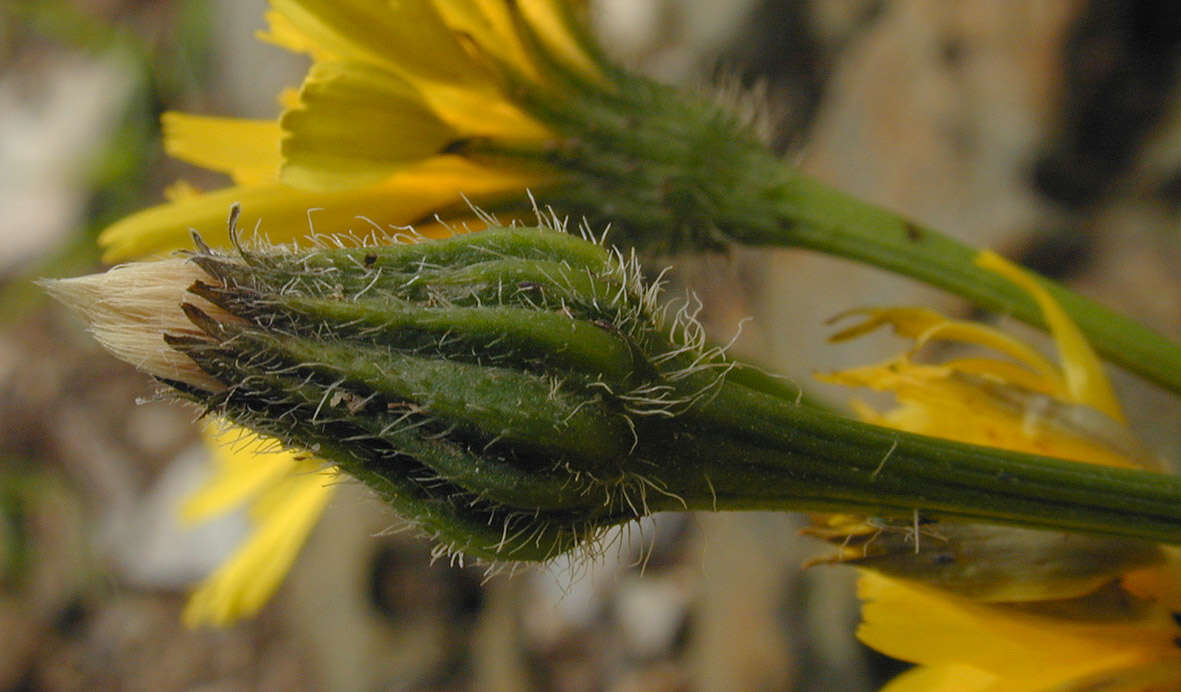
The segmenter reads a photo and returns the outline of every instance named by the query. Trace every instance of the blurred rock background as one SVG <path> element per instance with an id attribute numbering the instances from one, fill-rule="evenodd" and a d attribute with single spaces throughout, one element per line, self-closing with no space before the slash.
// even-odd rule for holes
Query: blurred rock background
<path id="1" fill-rule="evenodd" d="M 799 566 L 825 549 L 797 536 L 800 518 L 776 514 L 662 516 L 628 528 L 602 559 L 487 580 L 480 571 L 430 563 L 428 545 L 392 531 L 397 521 L 359 487 L 339 494 L 278 597 L 257 619 L 227 630 L 186 630 L 178 623 L 186 586 L 222 559 L 246 529 L 240 516 L 185 532 L 173 519 L 174 502 L 200 482 L 204 464 L 187 409 L 135 401 L 152 393 L 146 379 L 100 352 L 73 318 L 45 302 L 28 280 L 98 269 L 93 237 L 108 222 L 159 200 L 162 188 L 181 175 L 207 186 L 221 181 L 163 157 L 156 122 L 163 109 L 270 118 L 280 86 L 298 84 L 305 63 L 251 39 L 262 23 L 263 1 L 5 0 L 0 12 L 0 466 L 0 690 L 144 689 L 521 690 L 872 690 L 901 668 L 855 643 L 851 569 Z M 979 245 L 991 246 L 1181 339 L 1181 109 L 1178 104 L 1181 15 L 1165 1 L 1059 0 L 950 3 L 933 0 L 602 0 L 592 3 L 597 29 L 621 61 L 691 89 L 736 82 L 767 93 L 775 147 L 820 179 Z M 879 272 L 802 252 L 736 251 L 729 256 L 677 261 L 681 281 L 701 292 L 715 337 L 727 338 L 747 315 L 738 348 L 838 404 L 849 396 L 811 384 L 810 373 L 886 358 L 902 344 L 886 336 L 827 346 L 824 320 L 852 306 L 924 304 L 962 316 L 978 316 L 957 300 Z M 1176 399 L 1116 371 L 1136 428 L 1167 461 L 1181 459 L 1181 418 Z"/>

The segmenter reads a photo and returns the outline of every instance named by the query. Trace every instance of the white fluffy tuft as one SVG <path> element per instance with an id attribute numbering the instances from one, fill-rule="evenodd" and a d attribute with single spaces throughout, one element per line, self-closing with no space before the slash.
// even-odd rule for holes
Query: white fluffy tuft
<path id="1" fill-rule="evenodd" d="M 87 321 L 96 340 L 113 355 L 154 376 L 184 382 L 211 391 L 225 389 L 223 385 L 200 369 L 193 361 L 164 343 L 163 334 L 200 334 L 180 309 L 183 302 L 195 303 L 216 319 L 233 319 L 221 310 L 188 293 L 187 289 L 195 280 L 208 278 L 201 269 L 181 258 L 120 265 L 104 273 L 68 279 L 40 281 L 51 296 L 77 312 Z"/>

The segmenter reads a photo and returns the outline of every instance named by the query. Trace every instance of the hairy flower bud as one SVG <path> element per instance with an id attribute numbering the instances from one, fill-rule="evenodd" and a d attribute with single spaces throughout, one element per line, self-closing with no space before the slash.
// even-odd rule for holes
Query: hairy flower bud
<path id="1" fill-rule="evenodd" d="M 205 410 L 333 461 L 435 537 L 444 549 L 497 560 L 541 560 L 581 545 L 604 529 L 654 511 L 701 509 L 798 509 L 853 511 L 886 517 L 1005 523 L 1181 542 L 1181 481 L 1156 474 L 1094 467 L 926 438 L 861 424 L 801 405 L 775 381 L 709 347 L 688 301 L 677 311 L 659 300 L 659 282 L 646 282 L 638 263 L 598 244 L 546 228 L 500 228 L 418 243 L 348 248 L 242 248 L 225 255 L 201 244 L 186 259 L 121 267 L 101 276 L 50 283 L 50 290 L 85 313 L 102 342 Z"/>
<path id="2" fill-rule="evenodd" d="M 623 463 L 638 445 L 638 420 L 671 417 L 705 395 L 720 378 L 720 352 L 704 348 L 696 323 L 684 313 L 667 316 L 654 305 L 655 291 L 644 284 L 638 264 L 571 235 L 530 228 L 506 229 L 417 244 L 325 250 L 242 249 L 230 256 L 201 247 L 187 259 L 125 266 L 105 274 L 56 285 L 55 292 L 74 300 L 114 286 L 168 285 L 151 293 L 152 311 L 169 318 L 146 320 L 138 311 L 110 320 L 133 290 L 119 290 L 85 305 L 104 344 L 218 415 L 332 459 L 455 550 L 489 557 L 539 560 L 571 548 L 595 530 L 637 516 L 643 506 L 637 469 Z M 153 344 L 153 340 L 103 337 L 105 333 L 141 330 L 144 320 L 158 327 L 164 338 L 149 348 L 153 358 L 139 358 L 123 343 Z"/>

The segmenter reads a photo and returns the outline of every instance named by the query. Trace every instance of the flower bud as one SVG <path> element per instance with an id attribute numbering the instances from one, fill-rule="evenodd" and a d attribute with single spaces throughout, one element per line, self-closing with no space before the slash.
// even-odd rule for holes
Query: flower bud
<path id="1" fill-rule="evenodd" d="M 709 372 L 718 354 L 695 346 L 692 320 L 660 313 L 636 263 L 566 233 L 516 227 L 422 243 L 331 250 L 241 249 L 231 256 L 200 247 L 185 260 L 128 265 L 102 275 L 58 283 L 53 292 L 77 302 L 80 295 L 111 294 L 84 307 L 101 334 L 120 333 L 122 338 L 101 338 L 117 355 L 130 359 L 208 411 L 333 460 L 454 550 L 494 558 L 542 559 L 571 548 L 599 529 L 637 516 L 641 501 L 628 495 L 635 471 L 627 462 L 637 444 L 637 419 L 670 417 L 704 394 L 719 377 Z M 150 317 L 126 307 L 130 287 L 152 285 Z M 145 321 L 160 326 L 163 342 L 143 331 Z M 137 358 L 136 348 L 154 355 Z"/>
<path id="2" fill-rule="evenodd" d="M 379 493 L 392 507 L 438 539 L 442 550 L 497 560 L 541 560 L 574 548 L 608 528 L 655 511 L 705 509 L 846 511 L 897 519 L 994 523 L 1181 542 L 1181 480 L 1159 474 L 1091 466 L 940 440 L 869 426 L 803 405 L 779 383 L 709 347 L 687 300 L 678 311 L 660 300 L 660 282 L 646 282 L 638 262 L 593 242 L 545 228 L 497 228 L 440 240 L 382 246 L 304 249 L 268 247 L 217 253 L 200 242 L 187 259 L 122 266 L 103 275 L 48 283 L 49 290 L 89 318 L 100 341 L 206 411 L 329 460 Z"/>

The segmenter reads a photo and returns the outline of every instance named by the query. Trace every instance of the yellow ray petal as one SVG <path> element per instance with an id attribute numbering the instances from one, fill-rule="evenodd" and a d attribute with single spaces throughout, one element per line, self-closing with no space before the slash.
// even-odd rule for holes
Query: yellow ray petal
<path id="1" fill-rule="evenodd" d="M 281 110 L 287 110 L 296 108 L 299 104 L 299 90 L 292 88 L 284 88 L 278 94 L 276 100 Z"/>
<path id="2" fill-rule="evenodd" d="M 318 43 L 301 30 L 283 13 L 273 10 L 267 10 L 264 15 L 267 25 L 267 29 L 256 32 L 255 37 L 261 41 L 278 46 L 294 53 L 309 55 L 315 61 L 339 59 L 339 55 L 334 54 L 326 48 L 323 42 Z"/>
<path id="3" fill-rule="evenodd" d="M 273 503 L 272 511 L 262 518 L 261 524 L 242 547 L 192 594 L 183 614 L 183 620 L 187 626 L 214 625 L 223 626 L 255 613 L 264 605 L 278 587 L 334 491 L 333 474 L 319 473 L 295 476 L 288 479 L 282 488 L 284 501 Z"/>
<path id="4" fill-rule="evenodd" d="M 957 376 L 945 365 L 919 365 L 900 359 L 885 364 L 816 375 L 821 381 L 853 387 L 863 387 L 894 393 L 900 404 L 884 413 L 874 413 L 868 418 L 869 409 L 863 405 L 857 414 L 869 422 L 912 432 L 968 443 L 1092 463 L 1132 468 L 1144 465 L 1143 453 L 1119 440 L 1088 432 L 1071 422 L 1054 417 L 1055 400 L 1036 401 L 1036 395 L 1002 385 L 992 388 L 980 380 Z"/>
<path id="5" fill-rule="evenodd" d="M 570 3 L 551 0 L 527 0 L 511 3 L 500 0 L 440 0 L 435 4 L 451 28 L 477 45 L 481 51 L 528 79 L 537 82 L 544 80 L 525 39 L 518 30 L 523 20 L 525 30 L 530 31 L 544 48 L 569 66 L 596 80 L 601 79 L 600 73 L 576 38 L 572 21 Z"/>
<path id="6" fill-rule="evenodd" d="M 1034 349 L 1001 331 L 975 323 L 950 320 L 930 328 L 916 338 L 916 349 L 932 341 L 951 341 L 976 345 L 995 350 L 1006 355 L 1050 381 L 1059 381 L 1059 370 L 1053 364 Z"/>
<path id="7" fill-rule="evenodd" d="M 395 12 L 385 3 L 368 0 L 351 0 L 341 3 L 322 0 L 275 0 L 276 17 L 272 22 L 272 33 L 275 40 L 295 49 L 311 44 L 340 60 L 365 63 L 396 73 L 414 86 L 439 117 L 469 135 L 532 138 L 546 136 L 549 132 L 533 119 L 504 99 L 494 74 L 482 63 L 472 59 L 436 10 L 436 3 L 425 0 L 400 2 Z M 490 30 L 481 13 L 477 12 L 478 25 Z M 501 6 L 499 14 L 507 18 L 506 10 Z M 331 58 L 320 56 L 320 62 Z"/>
<path id="8" fill-rule="evenodd" d="M 461 202 L 463 194 L 476 198 L 506 194 L 523 195 L 526 188 L 542 187 L 552 180 L 545 175 L 486 167 L 454 157 L 438 157 L 400 171 L 379 185 L 331 192 L 309 192 L 278 184 L 233 187 L 151 208 L 125 218 L 104 230 L 97 241 L 105 249 L 104 262 L 114 262 L 160 254 L 192 246 L 189 228 L 197 230 L 211 246 L 229 247 L 226 214 L 234 202 L 243 205 L 240 225 L 248 234 L 260 222 L 260 232 L 275 242 L 306 240 L 314 225 L 315 232 L 365 235 L 373 231 L 373 223 L 388 231 L 391 226 L 405 226 L 438 209 Z"/>
<path id="9" fill-rule="evenodd" d="M 293 450 L 277 450 L 275 441 L 265 439 L 245 429 L 211 421 L 205 425 L 203 431 L 207 447 L 211 450 L 214 468 L 212 477 L 195 493 L 187 498 L 181 508 L 181 515 L 186 522 L 195 523 L 235 509 L 250 500 L 261 490 L 272 485 L 294 469 L 301 454 Z"/>
<path id="10" fill-rule="evenodd" d="M 527 21 L 546 48 L 560 59 L 584 74 L 605 84 L 598 67 L 594 64 L 577 38 L 578 27 L 574 25 L 577 20 L 573 15 L 573 3 L 562 0 L 520 0 L 517 4 Z"/>
<path id="11" fill-rule="evenodd" d="M 330 190 L 367 185 L 380 181 L 408 163 L 430 158 L 460 134 L 436 117 L 411 84 L 393 73 L 357 62 L 331 62 L 314 65 L 305 81 L 300 93 L 300 107 L 285 113 L 280 122 L 283 133 L 282 153 L 284 161 L 281 179 L 287 184 L 314 190 Z"/>
<path id="12" fill-rule="evenodd" d="M 429 102 L 437 115 L 467 136 L 481 136 L 511 140 L 542 141 L 552 136 L 551 132 L 542 124 L 508 101 L 501 94 L 484 89 L 432 83 L 418 83 L 423 99 Z"/>
<path id="13" fill-rule="evenodd" d="M 1006 692 L 1006 688 L 998 688 L 997 684 L 1005 682 L 995 675 L 968 665 L 951 663 L 942 665 L 924 666 L 914 668 L 894 678 L 878 692 Z"/>
<path id="14" fill-rule="evenodd" d="M 1001 275 L 1021 287 L 1037 302 L 1056 342 L 1065 377 L 1074 402 L 1085 404 L 1105 413 L 1121 423 L 1125 421 L 1121 408 L 1103 371 L 1101 362 L 1077 327 L 1039 282 L 1014 264 L 989 251 L 981 251 L 975 259 L 977 265 Z"/>
<path id="15" fill-rule="evenodd" d="M 271 0 L 272 11 L 282 19 L 271 23 L 271 34 L 286 45 L 300 46 L 309 45 L 343 59 L 359 60 L 402 72 L 427 80 L 466 84 L 478 84 L 489 76 L 469 56 L 443 21 L 431 0 L 400 0 L 395 9 L 381 0 Z"/>
<path id="16" fill-rule="evenodd" d="M 201 194 L 200 190 L 186 180 L 177 180 L 166 187 L 163 192 L 163 197 L 170 202 L 175 202 L 193 198 Z"/>
<path id="17" fill-rule="evenodd" d="M 1019 388 L 1026 391 L 1039 393 L 1054 397 L 1060 397 L 1063 393 L 1062 383 L 1059 377 L 1038 375 L 1023 367 L 1009 362 L 988 358 L 958 358 L 946 361 L 942 365 L 951 373 L 977 376 L 1002 385 Z"/>
<path id="18" fill-rule="evenodd" d="M 286 467 L 286 473 L 277 481 L 261 488 L 255 499 L 250 504 L 249 511 L 251 518 L 261 525 L 272 517 L 284 511 L 284 506 L 294 494 L 314 480 L 317 485 L 335 487 L 339 479 L 339 472 L 328 462 L 314 456 L 304 455 Z"/>
<path id="19" fill-rule="evenodd" d="M 827 323 L 831 324 L 851 316 L 864 317 L 863 321 L 846 328 L 829 337 L 829 342 L 838 342 L 850 340 L 873 331 L 883 326 L 891 326 L 899 336 L 914 339 L 931 327 L 948 321 L 947 317 L 931 309 L 916 307 L 894 307 L 890 308 L 858 308 L 845 311 L 829 319 Z"/>
<path id="20" fill-rule="evenodd" d="M 437 0 L 436 7 L 446 23 L 453 31 L 469 40 L 487 55 L 503 63 L 528 79 L 537 81 L 539 77 L 536 67 L 530 59 L 515 29 L 512 15 L 505 0 Z"/>
<path id="21" fill-rule="evenodd" d="M 229 174 L 237 184 L 255 184 L 276 180 L 280 162 L 279 149 L 280 130 L 276 121 L 213 117 L 170 112 L 161 117 L 165 150 L 171 156 L 202 167 Z"/>
<path id="22" fill-rule="evenodd" d="M 849 315 L 862 315 L 867 318 L 861 323 L 848 328 L 830 337 L 830 341 L 844 341 L 864 334 L 884 325 L 890 325 L 898 335 L 916 340 L 916 348 L 930 341 L 952 341 L 979 346 L 995 350 L 1006 355 L 1044 377 L 1059 378 L 1059 369 L 1034 349 L 998 330 L 976 323 L 951 320 L 937 312 L 923 308 L 903 307 L 899 308 L 870 308 L 847 311 L 833 319 L 840 319 Z"/>
<path id="23" fill-rule="evenodd" d="M 1114 621 L 1088 622 L 1046 615 L 1009 606 L 984 605 L 918 584 L 890 579 L 865 571 L 859 581 L 859 594 L 865 602 L 859 638 L 874 648 L 897 658 L 918 663 L 967 665 L 994 674 L 1010 682 L 1009 690 L 1042 689 L 1105 670 L 1116 670 L 1176 655 L 1173 639 L 1180 630 L 1164 610 L 1145 609 Z"/>
<path id="24" fill-rule="evenodd" d="M 1046 445 L 1022 425 L 1021 413 L 997 401 L 974 383 L 950 377 L 950 372 L 945 367 L 910 364 L 903 361 L 818 375 L 818 379 L 835 384 L 892 392 L 900 404 L 884 413 L 876 414 L 872 422 L 913 432 L 965 442 L 1044 454 Z"/>

